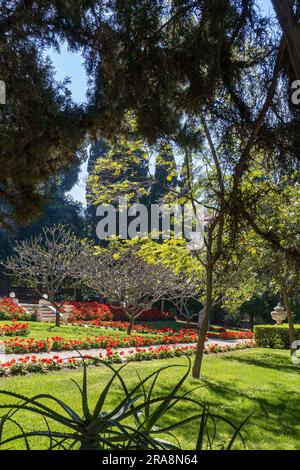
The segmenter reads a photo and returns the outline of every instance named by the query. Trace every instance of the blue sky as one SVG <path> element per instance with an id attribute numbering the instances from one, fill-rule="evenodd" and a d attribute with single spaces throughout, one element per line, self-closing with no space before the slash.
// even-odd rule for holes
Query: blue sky
<path id="1" fill-rule="evenodd" d="M 79 53 L 73 53 L 68 50 L 65 44 L 61 46 L 60 54 L 59 54 L 51 50 L 47 51 L 47 54 L 50 58 L 56 70 L 56 76 L 57 80 L 61 81 L 68 77 L 71 81 L 69 85 L 69 88 L 72 93 L 72 99 L 78 103 L 83 103 L 86 101 L 87 83 L 87 79 L 83 63 L 83 59 Z M 85 192 L 85 181 L 87 173 L 87 161 L 82 166 L 78 184 L 74 187 L 70 193 L 74 200 L 78 201 L 86 205 Z"/>
<path id="2" fill-rule="evenodd" d="M 49 55 L 56 70 L 56 78 L 62 81 L 65 77 L 69 77 L 71 81 L 69 88 L 72 93 L 73 100 L 79 103 L 85 102 L 87 89 L 87 78 L 83 64 L 83 60 L 80 54 L 69 52 L 66 45 L 62 45 L 60 55 L 50 50 L 49 50 L 47 55 Z M 80 180 L 70 193 L 73 198 L 74 199 L 86 205 L 85 194 L 85 182 L 87 174 L 87 162 L 85 162 L 81 168 Z M 273 12 L 271 0 L 258 0 L 257 3 L 261 5 L 262 9 L 267 13 Z"/>

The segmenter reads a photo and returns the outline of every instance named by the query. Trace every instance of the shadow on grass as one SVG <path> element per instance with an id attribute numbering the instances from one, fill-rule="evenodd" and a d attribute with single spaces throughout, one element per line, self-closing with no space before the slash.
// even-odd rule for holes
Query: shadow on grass
<path id="1" fill-rule="evenodd" d="M 272 369 L 279 371 L 286 372 L 292 372 L 296 374 L 300 374 L 300 366 L 292 363 L 289 356 L 285 357 L 280 353 L 277 353 L 272 351 L 272 352 L 261 353 L 260 358 L 257 354 L 255 357 L 234 354 L 230 355 L 223 356 L 223 361 L 233 362 L 237 362 L 241 364 L 253 365 L 257 367 Z"/>
<path id="2" fill-rule="evenodd" d="M 288 358 L 279 352 L 273 351 L 270 353 L 266 352 L 258 353 L 252 358 L 250 354 L 246 356 L 233 355 L 223 356 L 222 360 L 225 368 L 234 364 L 257 367 L 257 375 L 261 380 L 261 385 L 253 383 L 249 389 L 247 385 L 247 373 L 245 369 L 244 386 L 241 381 L 241 377 L 235 378 L 231 376 L 228 381 L 215 379 L 210 377 L 203 377 L 202 381 L 206 384 L 207 388 L 212 395 L 209 399 L 211 406 L 215 406 L 215 397 L 229 418 L 233 418 L 238 421 L 239 417 L 254 410 L 254 416 L 250 419 L 251 423 L 247 427 L 248 441 L 260 448 L 260 440 L 267 442 L 270 449 L 279 448 L 278 443 L 282 449 L 288 448 L 289 444 L 293 448 L 300 449 L 300 387 L 295 389 L 295 385 L 291 387 L 289 380 L 285 373 L 300 374 L 300 367 L 292 364 Z M 262 371 L 266 368 L 274 370 L 274 375 L 266 380 Z"/>
<path id="3" fill-rule="evenodd" d="M 251 420 L 254 425 L 258 426 L 263 438 L 263 430 L 273 434 L 277 434 L 277 438 L 281 435 L 284 441 L 287 437 L 291 437 L 299 442 L 300 449 L 300 393 L 288 390 L 285 387 L 279 388 L 275 382 L 273 385 L 273 392 L 270 388 L 267 392 L 265 396 L 259 395 L 254 396 L 233 388 L 229 388 L 220 383 L 213 383 L 206 381 L 208 388 L 212 391 L 225 403 L 231 407 L 230 416 L 234 415 L 237 420 L 241 411 L 244 407 L 244 413 L 253 409 L 254 415 Z M 237 400 L 245 399 L 243 406 L 235 407 L 235 396 Z M 252 404 L 249 410 L 249 402 Z M 272 448 L 272 444 L 270 441 L 270 448 Z M 245 406 L 247 402 L 248 406 Z"/>

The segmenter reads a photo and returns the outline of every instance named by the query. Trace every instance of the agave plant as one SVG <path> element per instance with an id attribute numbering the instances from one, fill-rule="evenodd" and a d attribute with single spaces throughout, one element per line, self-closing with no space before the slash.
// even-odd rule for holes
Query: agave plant
<path id="1" fill-rule="evenodd" d="M 116 369 L 109 364 L 105 364 L 112 372 L 112 376 L 101 392 L 95 405 L 91 411 L 88 395 L 87 367 L 83 358 L 83 380 L 81 385 L 74 381 L 81 396 L 81 413 L 79 414 L 69 405 L 53 395 L 49 394 L 40 394 L 29 398 L 17 393 L 0 390 L 0 394 L 19 400 L 15 403 L 0 405 L 0 409 L 7 411 L 0 420 L 0 447 L 8 447 L 17 441 L 23 441 L 27 450 L 31 449 L 31 439 L 35 437 L 45 437 L 49 443 L 48 450 L 68 450 L 72 449 L 87 450 L 102 450 L 106 449 L 117 450 L 123 449 L 134 450 L 176 450 L 181 448 L 176 436 L 172 433 L 179 427 L 185 427 L 194 422 L 199 422 L 199 431 L 197 440 L 196 449 L 213 449 L 217 434 L 217 421 L 223 421 L 232 428 L 232 437 L 229 443 L 219 447 L 230 449 L 238 436 L 243 441 L 241 430 L 248 418 L 241 425 L 236 426 L 223 417 L 211 412 L 208 407 L 189 396 L 194 389 L 186 393 L 181 393 L 182 387 L 189 375 L 191 366 L 190 359 L 187 357 L 188 363 L 187 369 L 177 384 L 166 395 L 156 396 L 155 392 L 158 380 L 162 372 L 175 367 L 186 367 L 173 365 L 166 366 L 152 373 L 143 379 L 139 377 L 138 384 L 129 390 L 121 374 L 122 370 L 126 365 Z M 45 430 L 27 431 L 17 422 L 19 412 L 28 412 L 43 417 L 45 424 Z M 174 407 L 187 402 L 193 411 L 191 415 L 173 424 L 163 425 L 164 421 L 174 413 Z M 117 378 L 121 386 L 122 397 L 113 409 L 107 409 L 107 398 L 112 392 L 112 386 Z M 7 423 L 16 425 L 17 433 L 10 437 L 4 437 Z M 66 431 L 59 431 L 51 429 L 50 422 L 64 427 Z"/>

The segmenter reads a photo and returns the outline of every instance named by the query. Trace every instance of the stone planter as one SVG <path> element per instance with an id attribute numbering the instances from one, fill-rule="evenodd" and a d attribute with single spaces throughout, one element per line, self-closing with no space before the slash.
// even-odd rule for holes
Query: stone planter
<path id="1" fill-rule="evenodd" d="M 283 323 L 283 321 L 287 319 L 287 313 L 285 309 L 279 304 L 278 305 L 278 306 L 274 308 L 274 309 L 271 313 L 272 319 L 279 325 Z"/>

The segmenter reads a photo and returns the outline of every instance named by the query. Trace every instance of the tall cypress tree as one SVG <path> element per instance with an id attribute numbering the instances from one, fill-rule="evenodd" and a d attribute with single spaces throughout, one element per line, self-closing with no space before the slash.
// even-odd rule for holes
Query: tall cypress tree
<path id="1" fill-rule="evenodd" d="M 103 156 L 110 150 L 110 146 L 107 140 L 103 139 L 98 140 L 93 142 L 90 148 L 87 170 L 88 176 L 86 187 L 86 198 L 87 204 L 86 215 L 85 228 L 87 235 L 92 238 L 96 239 L 95 231 L 97 222 L 96 213 L 96 207 L 93 203 L 92 196 L 92 189 L 89 183 L 89 178 L 94 174 L 95 170 L 95 166 L 98 160 Z"/>
<path id="2" fill-rule="evenodd" d="M 156 158 L 156 163 L 155 167 L 154 178 L 155 182 L 151 185 L 150 198 L 149 198 L 151 203 L 159 203 L 170 190 L 170 188 L 176 188 L 177 184 L 177 172 L 176 163 L 171 145 L 166 142 L 162 142 L 159 146 L 159 150 L 158 154 Z"/>

